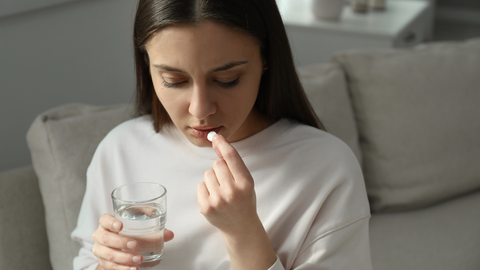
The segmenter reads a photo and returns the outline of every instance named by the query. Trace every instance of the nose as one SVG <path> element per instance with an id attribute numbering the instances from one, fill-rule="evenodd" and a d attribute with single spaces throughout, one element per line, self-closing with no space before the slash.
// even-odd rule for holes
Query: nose
<path id="1" fill-rule="evenodd" d="M 216 112 L 216 105 L 211 95 L 208 90 L 207 84 L 195 84 L 190 98 L 189 113 L 199 120 L 203 120 Z"/>

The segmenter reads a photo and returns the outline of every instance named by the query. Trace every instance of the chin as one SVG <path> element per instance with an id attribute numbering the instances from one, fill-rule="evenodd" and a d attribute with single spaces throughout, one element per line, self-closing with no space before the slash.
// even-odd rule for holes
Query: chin
<path id="1" fill-rule="evenodd" d="M 196 146 L 199 147 L 212 147 L 212 143 L 209 141 L 205 139 L 201 139 L 193 136 L 191 137 L 187 137 L 190 142 L 191 143 Z"/>

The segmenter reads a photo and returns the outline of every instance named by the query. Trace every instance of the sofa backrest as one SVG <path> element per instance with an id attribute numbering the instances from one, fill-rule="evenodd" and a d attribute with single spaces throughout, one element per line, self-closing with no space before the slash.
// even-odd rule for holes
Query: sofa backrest
<path id="1" fill-rule="evenodd" d="M 6 171 L 0 172 L 0 218 L 0 269 L 51 269 L 48 250 L 48 241 L 46 233 L 44 207 L 42 200 L 37 176 L 31 166 L 26 166 Z"/>

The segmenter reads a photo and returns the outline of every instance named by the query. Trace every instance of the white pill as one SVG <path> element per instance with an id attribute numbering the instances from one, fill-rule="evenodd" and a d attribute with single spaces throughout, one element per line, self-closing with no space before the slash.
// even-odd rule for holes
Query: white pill
<path id="1" fill-rule="evenodd" d="M 211 143 L 213 140 L 213 136 L 217 133 L 213 131 L 212 131 L 208 133 L 207 138 Z"/>

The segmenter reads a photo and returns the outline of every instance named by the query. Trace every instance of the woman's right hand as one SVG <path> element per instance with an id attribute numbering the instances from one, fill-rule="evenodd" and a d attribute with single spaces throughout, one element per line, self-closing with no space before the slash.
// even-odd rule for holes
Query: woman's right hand
<path id="1" fill-rule="evenodd" d="M 127 270 L 138 269 L 138 265 L 142 263 L 143 259 L 142 255 L 134 252 L 138 247 L 138 243 L 133 239 L 119 235 L 118 233 L 122 230 L 123 224 L 113 216 L 108 214 L 103 214 L 99 220 L 99 226 L 92 236 L 94 242 L 93 253 L 99 260 L 99 265 L 96 270 L 124 269 Z M 164 236 L 164 241 L 166 242 L 171 240 L 174 236 L 172 231 L 165 229 Z"/>
<path id="2" fill-rule="evenodd" d="M 92 236 L 94 242 L 93 253 L 99 260 L 99 267 L 96 269 L 103 269 L 107 270 L 112 269 L 126 269 L 124 270 L 138 269 L 137 265 L 141 263 L 143 259 L 141 254 L 134 253 L 138 246 L 137 242 L 130 238 L 122 236 L 118 234 L 123 229 L 123 224 L 113 216 L 108 214 L 103 214 L 99 220 L 99 226 Z"/>

